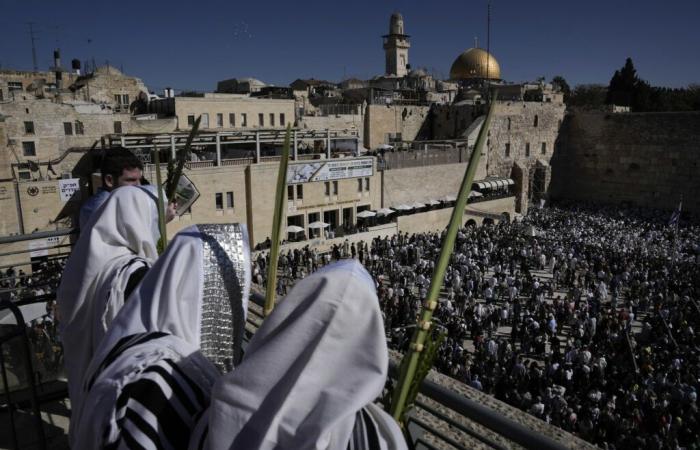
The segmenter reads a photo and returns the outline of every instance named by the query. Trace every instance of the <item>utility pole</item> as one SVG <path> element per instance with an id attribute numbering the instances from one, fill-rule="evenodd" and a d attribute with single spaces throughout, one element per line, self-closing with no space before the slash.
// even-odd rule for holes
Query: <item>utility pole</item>
<path id="1" fill-rule="evenodd" d="M 34 72 L 38 72 L 37 58 L 36 53 L 35 36 L 33 28 L 33 22 L 29 22 L 28 24 L 29 28 L 29 32 L 31 41 L 32 48 L 32 52 L 33 68 Z"/>

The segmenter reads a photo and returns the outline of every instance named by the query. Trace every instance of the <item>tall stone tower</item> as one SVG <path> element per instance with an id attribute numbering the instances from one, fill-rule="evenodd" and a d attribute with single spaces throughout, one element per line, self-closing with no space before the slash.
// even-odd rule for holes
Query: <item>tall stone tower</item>
<path id="1" fill-rule="evenodd" d="M 402 77 L 408 74 L 408 50 L 410 47 L 409 36 L 404 33 L 404 23 L 402 15 L 396 12 L 391 15 L 389 34 L 383 36 L 384 42 L 383 47 L 385 51 L 386 67 L 386 74 L 390 76 L 397 76 Z"/>

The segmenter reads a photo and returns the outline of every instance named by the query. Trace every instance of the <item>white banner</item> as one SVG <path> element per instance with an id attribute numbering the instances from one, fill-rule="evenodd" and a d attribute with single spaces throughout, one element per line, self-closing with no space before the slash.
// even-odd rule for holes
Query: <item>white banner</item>
<path id="1" fill-rule="evenodd" d="M 28 243 L 28 250 L 34 250 L 30 252 L 30 257 L 33 258 L 37 257 L 48 256 L 49 247 L 53 247 L 57 246 L 60 242 L 60 238 L 57 236 L 48 238 L 33 240 Z"/>
<path id="2" fill-rule="evenodd" d="M 290 164 L 287 173 L 287 184 L 296 184 L 309 182 L 335 180 L 348 178 L 365 177 L 373 176 L 373 158 L 363 158 L 361 159 L 338 160 L 324 161 L 311 161 L 302 163 Z"/>
<path id="3" fill-rule="evenodd" d="M 74 179 L 59 179 L 59 190 L 60 198 L 62 202 L 68 202 L 73 196 L 77 191 L 78 195 L 74 200 L 78 200 L 80 195 L 80 188 L 79 181 L 81 181 L 78 178 Z"/>

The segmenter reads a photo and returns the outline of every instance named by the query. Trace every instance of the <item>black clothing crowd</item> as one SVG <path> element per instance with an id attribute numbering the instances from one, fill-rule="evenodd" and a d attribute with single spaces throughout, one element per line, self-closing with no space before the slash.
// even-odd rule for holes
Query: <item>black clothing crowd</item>
<path id="1" fill-rule="evenodd" d="M 700 386 L 700 340 L 695 332 L 700 326 L 700 254 L 700 225 L 668 226 L 668 214 L 631 209 L 579 205 L 534 209 L 523 221 L 460 229 L 435 316 L 446 336 L 435 362 L 435 369 L 604 448 L 630 448 L 653 449 L 700 448 L 700 418 L 696 397 Z M 294 282 L 335 259 L 358 258 L 375 278 L 390 347 L 400 350 L 407 349 L 421 304 L 426 295 L 442 241 L 442 233 L 422 233 L 333 246 L 331 252 L 321 254 L 307 247 L 281 254 L 278 294 L 283 296 Z M 265 284 L 266 258 L 260 254 L 254 263 L 254 282 Z"/>

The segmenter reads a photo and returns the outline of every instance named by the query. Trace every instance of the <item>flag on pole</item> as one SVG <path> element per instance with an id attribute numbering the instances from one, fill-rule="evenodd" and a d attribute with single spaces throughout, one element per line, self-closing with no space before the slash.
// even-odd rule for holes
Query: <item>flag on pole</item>
<path id="1" fill-rule="evenodd" d="M 669 225 L 677 225 L 679 222 L 682 206 L 682 200 L 680 200 L 679 203 L 678 208 L 673 212 L 669 221 Z"/>

